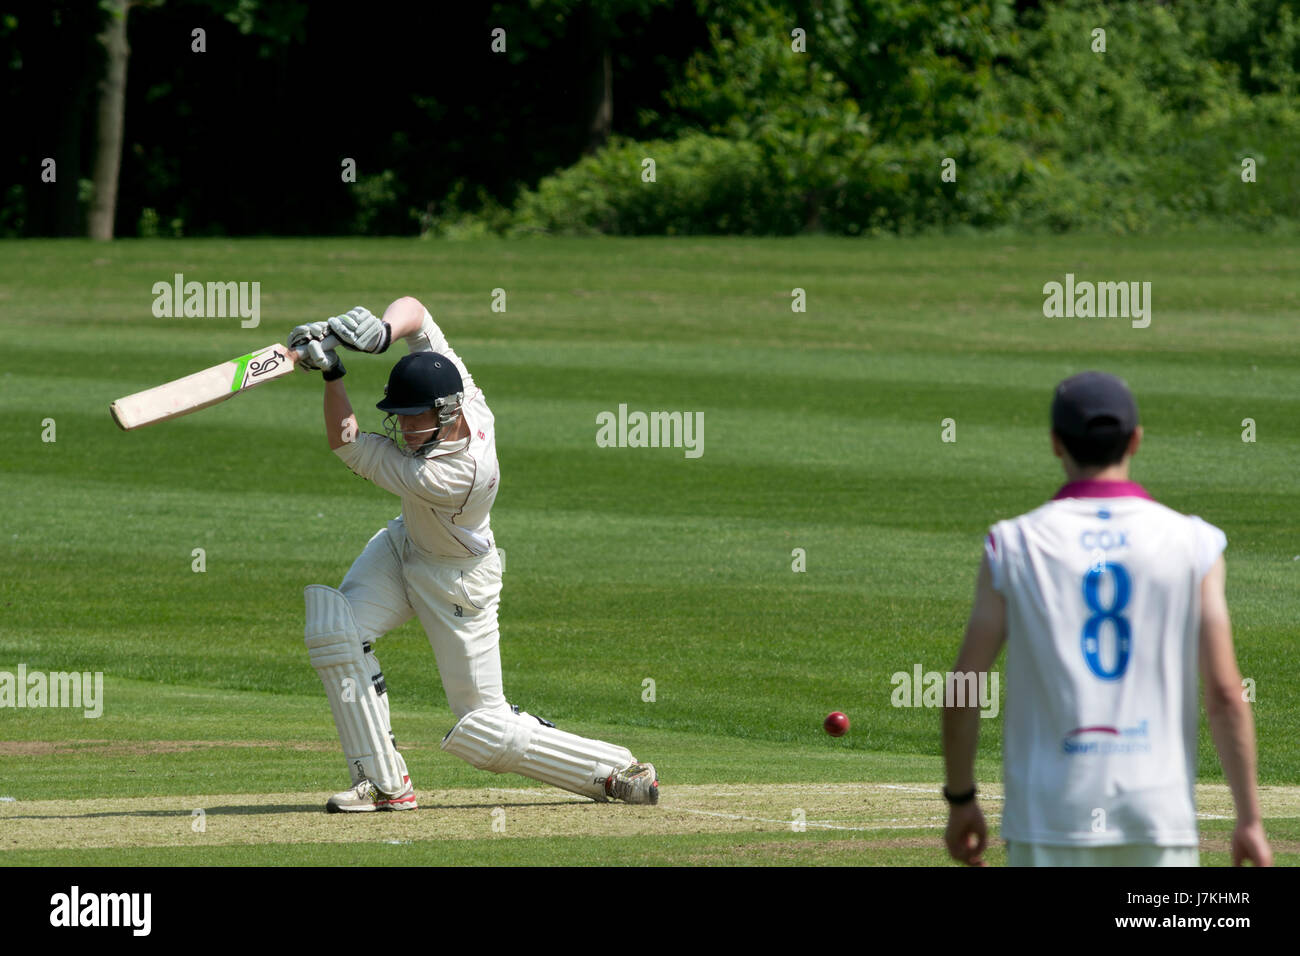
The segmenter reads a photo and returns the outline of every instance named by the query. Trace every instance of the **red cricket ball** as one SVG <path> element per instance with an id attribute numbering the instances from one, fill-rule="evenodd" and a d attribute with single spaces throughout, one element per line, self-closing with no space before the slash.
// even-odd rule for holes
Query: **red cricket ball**
<path id="1" fill-rule="evenodd" d="M 847 733 L 850 726 L 850 722 L 848 718 L 844 713 L 836 711 L 829 714 L 825 719 L 823 725 L 826 733 L 834 737 L 840 737 Z"/>

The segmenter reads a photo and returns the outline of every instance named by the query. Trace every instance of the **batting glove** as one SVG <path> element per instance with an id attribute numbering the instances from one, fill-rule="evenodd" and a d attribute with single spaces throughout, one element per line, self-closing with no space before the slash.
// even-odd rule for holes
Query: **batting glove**
<path id="1" fill-rule="evenodd" d="M 313 340 L 319 341 L 329 334 L 330 330 L 328 320 L 299 325 L 292 330 L 287 340 L 288 348 L 300 348 Z"/>
<path id="2" fill-rule="evenodd" d="M 362 307 L 357 307 L 343 315 L 330 318 L 327 324 L 328 331 L 334 334 L 341 345 L 348 349 L 376 354 L 384 352 L 391 342 L 391 329 L 387 324 Z"/>
<path id="3" fill-rule="evenodd" d="M 288 347 L 302 350 L 296 364 L 300 368 L 307 370 L 320 370 L 326 373 L 326 381 L 341 377 L 345 372 L 335 350 L 325 350 L 321 341 L 330 333 L 328 320 L 296 326 L 292 331 L 287 341 Z M 339 373 L 331 376 L 330 372 L 335 370 Z"/>
<path id="4" fill-rule="evenodd" d="M 309 370 L 319 370 L 326 373 L 326 380 L 332 380 L 328 373 L 336 368 L 341 369 L 342 365 L 335 349 L 325 350 L 319 340 L 310 340 L 301 354 L 297 362 L 297 367 Z M 332 377 L 341 377 L 341 374 Z"/>

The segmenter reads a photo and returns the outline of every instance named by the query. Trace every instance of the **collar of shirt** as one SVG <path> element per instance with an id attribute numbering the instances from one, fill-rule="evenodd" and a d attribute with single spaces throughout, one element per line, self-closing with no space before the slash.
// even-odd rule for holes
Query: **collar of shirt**
<path id="1" fill-rule="evenodd" d="M 441 457 L 459 452 L 467 448 L 470 442 L 470 436 L 453 441 L 439 443 L 429 454 L 420 456 L 422 459 L 426 460 Z"/>
<path id="2" fill-rule="evenodd" d="M 1054 496 L 1052 500 L 1068 498 L 1090 498 L 1135 497 L 1151 500 L 1151 497 L 1141 485 L 1133 481 L 1110 479 L 1103 480 L 1087 479 L 1065 483 Z"/>

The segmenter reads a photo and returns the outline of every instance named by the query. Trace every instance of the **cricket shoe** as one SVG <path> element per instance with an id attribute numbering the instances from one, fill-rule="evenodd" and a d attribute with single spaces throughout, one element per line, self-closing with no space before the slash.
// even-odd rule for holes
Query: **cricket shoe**
<path id="1" fill-rule="evenodd" d="M 659 797 L 659 784 L 654 766 L 648 763 L 635 762 L 627 767 L 610 775 L 605 782 L 605 795 L 610 799 L 619 800 L 631 804 L 657 804 Z"/>
<path id="2" fill-rule="evenodd" d="M 327 813 L 338 813 L 413 810 L 418 809 L 415 794 L 409 776 L 403 776 L 404 788 L 400 793 L 393 795 L 384 794 L 368 778 L 362 778 L 353 788 L 334 795 L 327 801 L 326 808 Z"/>

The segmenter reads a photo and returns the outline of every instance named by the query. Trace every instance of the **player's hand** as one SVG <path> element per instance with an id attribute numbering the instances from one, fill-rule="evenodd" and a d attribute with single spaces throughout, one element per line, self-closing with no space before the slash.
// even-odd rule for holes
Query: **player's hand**
<path id="1" fill-rule="evenodd" d="M 326 337 L 330 332 L 328 320 L 299 325 L 292 330 L 287 340 L 288 348 L 300 348 L 312 340 L 319 341 Z"/>
<path id="2" fill-rule="evenodd" d="M 288 337 L 287 344 L 290 349 L 301 350 L 296 362 L 297 367 L 305 369 L 326 371 L 341 366 L 335 349 L 325 350 L 321 341 L 331 333 L 328 320 L 300 325 L 294 328 Z"/>
<path id="3" fill-rule="evenodd" d="M 1273 855 L 1261 822 L 1250 824 L 1238 823 L 1234 830 L 1231 843 L 1232 861 L 1233 866 L 1241 866 L 1245 860 L 1249 860 L 1257 866 L 1273 866 Z"/>
<path id="4" fill-rule="evenodd" d="M 297 360 L 297 367 L 309 370 L 319 370 L 323 372 L 342 371 L 342 364 L 335 349 L 324 350 L 319 340 L 312 340 L 307 343 L 306 347 Z M 332 377 L 342 377 L 336 375 Z"/>
<path id="5" fill-rule="evenodd" d="M 389 346 L 391 339 L 391 330 L 387 324 L 362 307 L 356 307 L 343 315 L 330 318 L 327 324 L 329 332 L 333 333 L 343 346 L 351 350 L 376 354 L 384 352 Z"/>
<path id="6" fill-rule="evenodd" d="M 945 841 L 950 855 L 953 859 L 970 866 L 988 866 L 982 857 L 987 843 L 987 827 L 981 810 L 976 800 L 966 804 L 950 807 L 949 821 L 945 833 Z"/>

